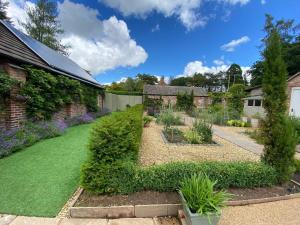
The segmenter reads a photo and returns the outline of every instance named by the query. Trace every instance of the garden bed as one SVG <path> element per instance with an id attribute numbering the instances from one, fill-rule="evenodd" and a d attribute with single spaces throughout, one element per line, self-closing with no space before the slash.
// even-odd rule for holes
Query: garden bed
<path id="1" fill-rule="evenodd" d="M 182 133 L 175 133 L 171 134 L 163 130 L 162 129 L 161 135 L 163 140 L 165 144 L 185 145 L 200 146 L 208 146 L 221 145 L 214 141 L 210 142 L 210 143 L 192 144 L 188 142 L 187 141 L 184 137 Z"/>
<path id="2" fill-rule="evenodd" d="M 125 195 L 95 195 L 84 191 L 80 196 L 75 204 L 75 207 L 104 207 L 111 206 L 134 205 L 173 204 L 177 204 L 181 203 L 178 193 L 174 192 L 162 192 L 148 191 L 136 192 L 131 194 Z M 285 196 L 293 194 L 300 193 L 300 186 L 297 185 L 291 182 L 281 186 L 277 186 L 260 188 L 230 188 L 226 190 L 232 194 L 231 201 L 258 199 L 271 198 L 281 196 Z"/>

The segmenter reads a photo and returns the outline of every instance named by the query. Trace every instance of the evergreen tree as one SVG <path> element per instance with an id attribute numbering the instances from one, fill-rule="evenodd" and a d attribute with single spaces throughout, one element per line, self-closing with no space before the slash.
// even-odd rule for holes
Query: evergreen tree
<path id="1" fill-rule="evenodd" d="M 6 11 L 9 4 L 10 3 L 3 0 L 0 0 L 0 19 L 3 20 L 10 21 L 10 19 L 7 15 L 7 12 Z"/>
<path id="2" fill-rule="evenodd" d="M 295 131 L 291 123 L 287 118 L 287 93 L 286 89 L 287 85 L 287 70 L 282 55 L 281 37 L 275 28 L 268 31 L 267 37 L 265 40 L 266 47 L 263 54 L 264 58 L 263 92 L 263 105 L 266 112 L 266 116 L 262 128 L 264 139 L 264 153 L 262 157 L 263 161 L 268 164 L 274 166 L 278 173 L 280 182 L 288 181 L 293 171 L 293 161 L 297 139 L 296 136 Z"/>
<path id="3" fill-rule="evenodd" d="M 24 23 L 21 23 L 29 35 L 33 38 L 43 43 L 49 47 L 63 54 L 67 55 L 68 46 L 62 45 L 58 39 L 58 35 L 63 34 L 63 30 L 60 24 L 57 19 L 57 7 L 56 3 L 48 0 L 37 0 L 36 7 L 32 8 L 28 8 L 26 12 L 28 16 L 28 20 Z"/>
<path id="4" fill-rule="evenodd" d="M 228 88 L 234 84 L 244 84 L 244 80 L 242 75 L 242 71 L 241 67 L 237 64 L 232 64 L 229 69 L 228 69 L 226 73 L 227 75 L 227 82 Z"/>

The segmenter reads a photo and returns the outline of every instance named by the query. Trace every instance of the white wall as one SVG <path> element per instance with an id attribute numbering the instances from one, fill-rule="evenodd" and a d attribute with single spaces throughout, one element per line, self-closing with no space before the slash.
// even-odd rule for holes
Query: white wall
<path id="1" fill-rule="evenodd" d="M 126 105 L 134 106 L 135 105 L 144 103 L 143 102 L 143 96 L 139 96 L 123 95 L 118 95 L 110 93 L 105 93 L 104 106 L 106 108 L 113 112 L 114 111 L 119 111 L 124 110 L 126 109 Z"/>

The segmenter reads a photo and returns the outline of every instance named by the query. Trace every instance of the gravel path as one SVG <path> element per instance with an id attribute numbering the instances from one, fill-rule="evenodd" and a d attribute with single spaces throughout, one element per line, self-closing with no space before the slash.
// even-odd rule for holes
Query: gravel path
<path id="1" fill-rule="evenodd" d="M 229 207 L 224 209 L 223 210 L 221 219 L 218 225 L 300 225 L 300 199 L 300 198 L 282 201 L 244 206 Z"/>
<path id="2" fill-rule="evenodd" d="M 147 166 L 157 164 L 161 164 L 169 162 L 180 161 L 202 161 L 206 160 L 219 161 L 259 161 L 259 156 L 245 150 L 215 135 L 213 136 L 213 140 L 221 145 L 207 146 L 195 146 L 189 145 L 183 146 L 168 144 L 164 143 L 161 134 L 163 127 L 152 122 L 149 127 L 143 130 L 142 143 L 140 151 L 139 163 L 143 166 Z M 186 129 L 189 127 L 181 127 L 181 129 Z"/>

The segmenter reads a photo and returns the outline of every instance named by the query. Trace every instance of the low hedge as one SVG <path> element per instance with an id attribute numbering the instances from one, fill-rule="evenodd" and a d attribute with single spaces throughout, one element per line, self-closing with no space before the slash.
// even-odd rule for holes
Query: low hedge
<path id="1" fill-rule="evenodd" d="M 145 190 L 162 191 L 174 191 L 178 190 L 181 180 L 186 177 L 189 177 L 193 174 L 203 173 L 207 174 L 210 179 L 218 181 L 216 188 L 247 188 L 271 186 L 277 183 L 276 171 L 271 167 L 261 163 L 241 162 L 232 162 L 228 163 L 216 162 L 202 162 L 198 163 L 188 162 L 184 162 L 170 163 L 161 165 L 142 168 L 135 165 L 134 163 L 126 161 L 118 161 L 111 164 L 90 164 L 84 168 L 88 173 L 88 181 L 84 188 L 89 191 L 97 194 L 110 193 L 120 193 L 125 194 Z"/>
<path id="2" fill-rule="evenodd" d="M 179 185 L 183 178 L 188 177 L 195 173 L 205 173 L 212 179 L 218 181 L 217 188 L 224 188 L 232 187 L 241 188 L 249 188 L 256 187 L 271 186 L 277 183 L 276 171 L 271 167 L 261 163 L 247 162 L 197 162 L 183 162 L 171 163 L 147 167 L 139 167 L 137 164 L 138 151 L 142 130 L 142 107 L 141 105 L 130 108 L 124 112 L 118 112 L 102 118 L 93 128 L 89 146 L 91 154 L 88 160 L 82 167 L 81 186 L 87 191 L 99 194 L 110 193 L 128 193 L 145 190 L 164 191 L 174 191 L 178 189 Z"/>

